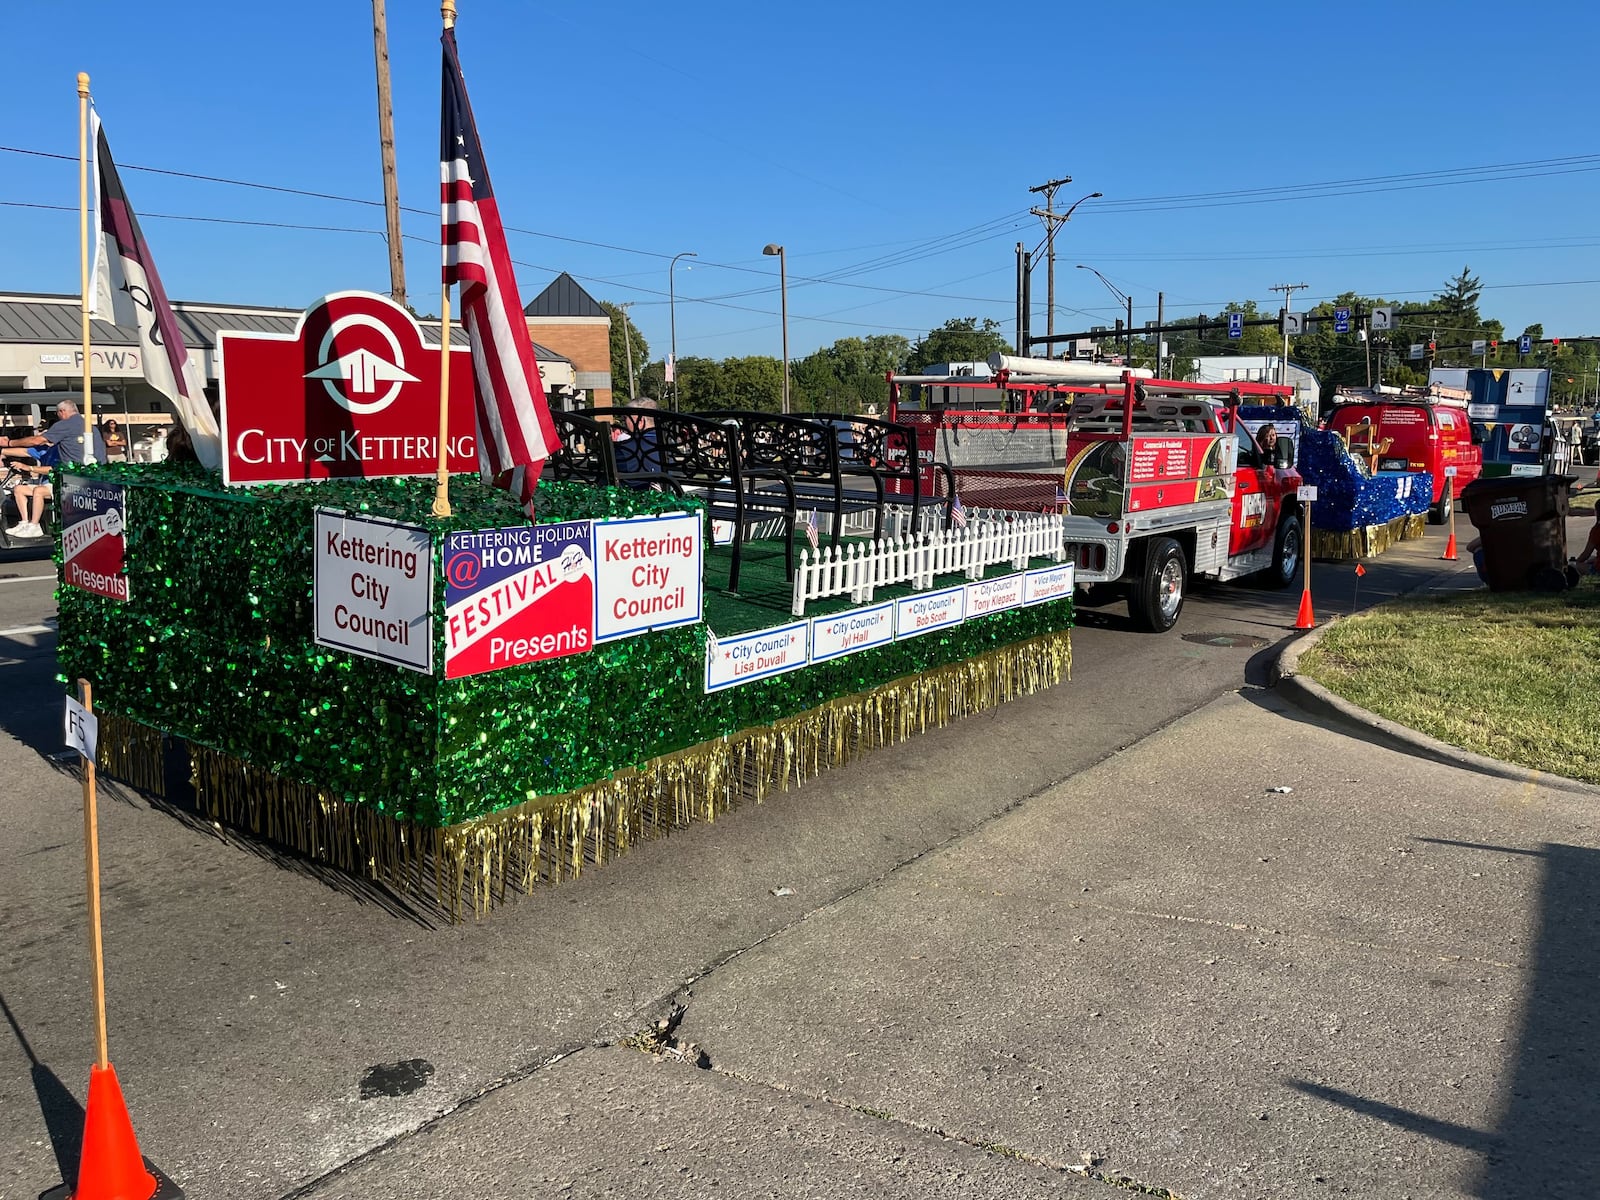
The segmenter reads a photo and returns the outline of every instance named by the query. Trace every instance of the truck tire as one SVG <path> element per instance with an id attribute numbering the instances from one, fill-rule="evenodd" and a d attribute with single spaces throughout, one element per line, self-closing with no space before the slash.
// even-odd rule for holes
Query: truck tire
<path id="1" fill-rule="evenodd" d="M 1165 632 L 1174 626 L 1182 609 L 1187 581 L 1187 563 L 1181 546 L 1173 539 L 1161 537 L 1150 540 L 1139 577 L 1129 585 L 1129 612 L 1136 626 L 1150 632 Z"/>
<path id="2" fill-rule="evenodd" d="M 1280 517 L 1275 537 L 1272 563 L 1261 575 L 1262 585 L 1274 590 L 1284 589 L 1294 582 L 1302 570 L 1302 556 L 1307 550 L 1301 518 L 1297 512 L 1285 512 Z"/>
<path id="3" fill-rule="evenodd" d="M 1454 504 L 1453 493 L 1454 478 L 1446 478 L 1438 503 L 1431 506 L 1428 515 L 1428 523 L 1434 525 L 1440 525 L 1445 523 Z"/>

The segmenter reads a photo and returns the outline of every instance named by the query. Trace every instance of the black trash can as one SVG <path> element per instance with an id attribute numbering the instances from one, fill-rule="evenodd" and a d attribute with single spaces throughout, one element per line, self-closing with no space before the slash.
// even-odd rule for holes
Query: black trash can
<path id="1" fill-rule="evenodd" d="M 1567 586 L 1567 555 L 1566 524 L 1569 508 L 1569 490 L 1577 477 L 1568 475 L 1540 475 L 1476 479 L 1462 491 L 1460 501 L 1482 540 L 1483 572 L 1491 591 L 1558 591 Z"/>

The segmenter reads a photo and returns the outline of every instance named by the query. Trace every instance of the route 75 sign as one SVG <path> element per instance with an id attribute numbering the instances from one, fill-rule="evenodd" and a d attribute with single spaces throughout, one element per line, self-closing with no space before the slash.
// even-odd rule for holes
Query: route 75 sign
<path id="1" fill-rule="evenodd" d="M 293 483 L 335 478 L 431 475 L 437 470 L 441 350 L 425 343 L 415 318 L 387 297 L 365 292 L 340 292 L 319 299 L 299 317 L 292 333 L 218 331 L 217 348 L 225 484 Z M 454 473 L 476 471 L 474 379 L 469 348 L 464 344 L 451 348 L 447 468 Z"/>

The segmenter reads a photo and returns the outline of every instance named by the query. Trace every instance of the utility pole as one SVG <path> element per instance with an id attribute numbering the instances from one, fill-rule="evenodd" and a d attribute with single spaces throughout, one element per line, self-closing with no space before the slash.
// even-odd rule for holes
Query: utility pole
<path id="1" fill-rule="evenodd" d="M 403 255 L 397 180 L 389 58 L 387 42 L 385 0 L 372 0 L 381 156 L 386 216 L 386 231 L 391 279 L 391 295 L 396 304 L 405 307 L 407 302 L 404 275 Z"/>
<path id="2" fill-rule="evenodd" d="M 1289 312 L 1293 292 L 1308 289 L 1309 284 L 1273 285 L 1270 290 L 1284 293 L 1283 316 L 1283 353 L 1280 362 L 1279 385 L 1287 385 L 1287 362 L 1289 351 L 1289 338 L 1287 326 L 1287 316 Z"/>
<path id="3" fill-rule="evenodd" d="M 1019 356 L 1027 354 L 1025 321 L 1023 312 L 1024 294 L 1025 248 L 1024 243 L 1019 241 L 1015 247 L 1016 260 L 1015 353 Z"/>
<path id="4" fill-rule="evenodd" d="M 1165 378 L 1162 368 L 1163 350 L 1164 345 L 1162 327 L 1164 323 L 1164 291 L 1158 291 L 1158 311 L 1155 336 L 1155 373 L 1158 378 Z"/>
<path id="5" fill-rule="evenodd" d="M 631 335 L 630 320 L 627 310 L 631 307 L 633 302 L 626 302 L 618 305 L 622 314 L 625 337 L 625 344 L 629 384 L 628 398 L 630 402 L 637 396 L 637 388 L 631 349 Z"/>
<path id="6" fill-rule="evenodd" d="M 1053 199 L 1056 191 L 1059 187 L 1072 181 L 1070 176 L 1058 178 L 1028 189 L 1033 194 L 1043 193 L 1045 197 L 1045 209 L 1031 208 L 1032 213 L 1039 216 L 1045 221 L 1047 233 L 1047 336 L 1054 336 L 1054 307 L 1055 259 L 1054 240 L 1058 226 L 1066 219 L 1053 211 Z"/>

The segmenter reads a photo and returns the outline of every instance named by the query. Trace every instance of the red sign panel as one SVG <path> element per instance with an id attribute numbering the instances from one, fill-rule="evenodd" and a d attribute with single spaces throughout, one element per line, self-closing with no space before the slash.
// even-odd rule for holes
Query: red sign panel
<path id="1" fill-rule="evenodd" d="M 437 470 L 441 351 L 423 343 L 419 326 L 410 314 L 386 297 L 365 292 L 341 292 L 320 299 L 302 314 L 293 333 L 275 334 L 219 331 L 217 345 L 225 484 L 291 483 L 336 478 L 432 475 Z M 477 470 L 473 376 L 468 346 L 451 346 L 447 469 L 457 473 Z"/>

